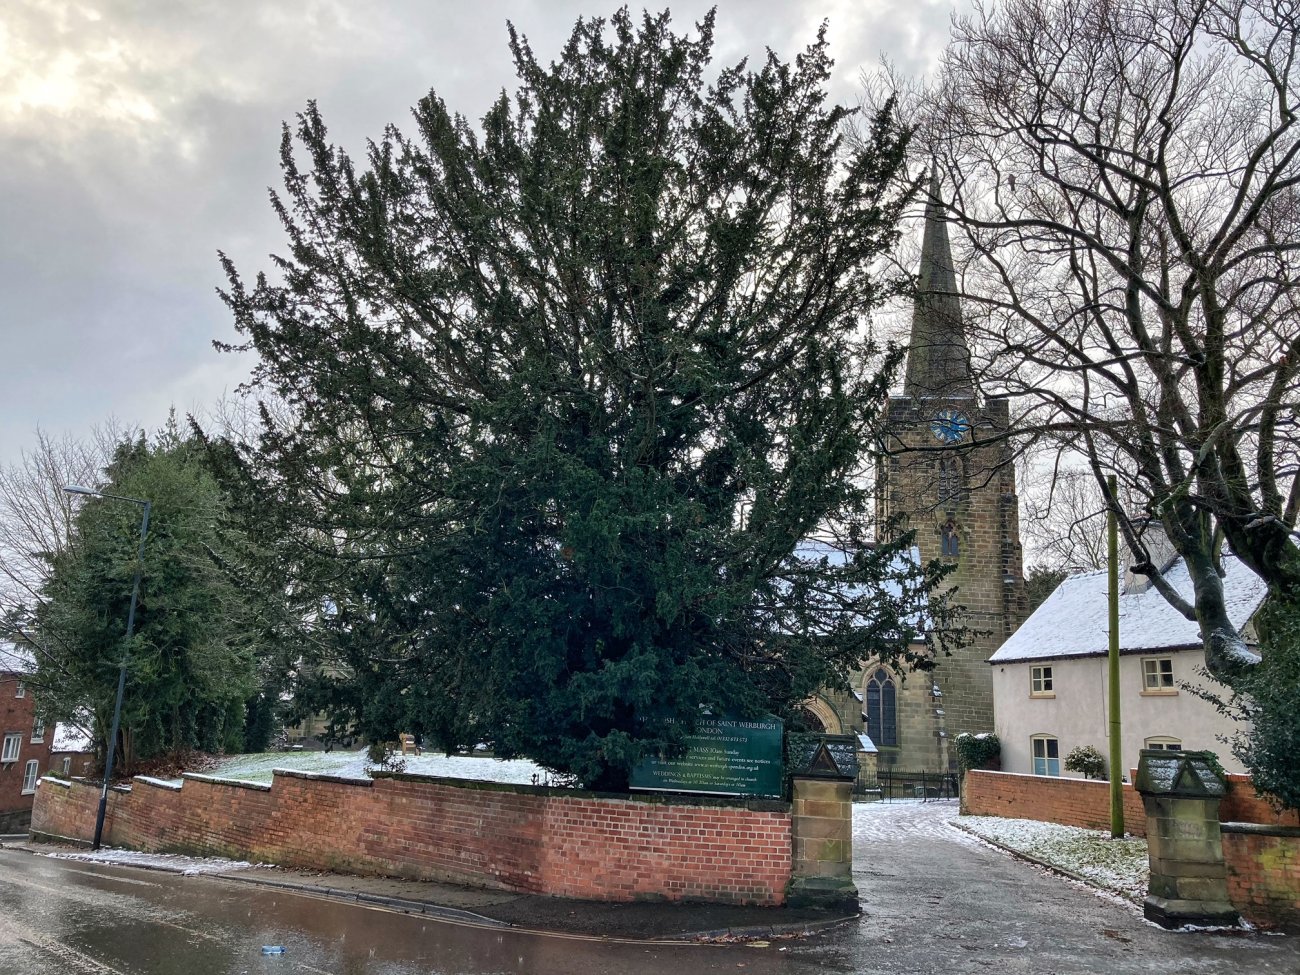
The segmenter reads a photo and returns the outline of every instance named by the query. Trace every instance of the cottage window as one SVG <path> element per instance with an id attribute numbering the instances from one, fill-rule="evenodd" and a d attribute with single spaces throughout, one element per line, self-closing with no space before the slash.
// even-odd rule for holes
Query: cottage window
<path id="1" fill-rule="evenodd" d="M 17 681 L 16 684 L 15 698 L 21 699 L 25 697 L 26 692 L 25 683 L 22 681 Z"/>
<path id="2" fill-rule="evenodd" d="M 1053 667 L 1049 665 L 1031 667 L 1031 697 L 1054 697 Z"/>
<path id="3" fill-rule="evenodd" d="M 72 757 L 65 756 L 62 760 L 62 772 L 64 776 L 69 776 L 71 772 Z"/>
<path id="4" fill-rule="evenodd" d="M 1060 776 L 1059 743 L 1057 738 L 1044 735 L 1032 736 L 1031 742 L 1033 761 L 1033 774 L 1043 776 Z"/>
<path id="5" fill-rule="evenodd" d="M 896 689 L 891 677 L 883 668 L 879 668 L 866 682 L 865 695 L 867 734 L 876 745 L 894 746 L 898 744 L 896 710 Z"/>
<path id="6" fill-rule="evenodd" d="M 1143 679 L 1143 693 L 1176 693 L 1172 657 L 1154 657 L 1142 659 Z"/>
<path id="7" fill-rule="evenodd" d="M 22 788 L 22 794 L 27 795 L 35 792 L 38 773 L 38 760 L 29 760 L 25 766 Z"/>
<path id="8" fill-rule="evenodd" d="M 19 733 L 9 733 L 4 736 L 3 745 L 3 749 L 0 753 L 0 762 L 9 763 L 17 761 L 21 747 L 22 735 Z"/>

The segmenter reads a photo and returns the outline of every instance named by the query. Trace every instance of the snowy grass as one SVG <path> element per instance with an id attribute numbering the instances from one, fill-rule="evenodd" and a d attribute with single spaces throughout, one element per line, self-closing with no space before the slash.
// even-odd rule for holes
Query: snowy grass
<path id="1" fill-rule="evenodd" d="M 1146 895 L 1149 877 L 1148 849 L 1146 839 L 1131 837 L 1112 839 L 1106 832 L 1027 820 L 972 816 L 960 816 L 952 822 L 984 839 L 1001 845 L 1083 878 L 1094 885 L 1139 903 Z"/>
<path id="2" fill-rule="evenodd" d="M 354 751 L 330 751 L 275 752 L 230 756 L 221 760 L 215 767 L 203 770 L 201 774 L 216 778 L 238 780 L 262 784 L 271 784 L 275 768 L 367 780 L 367 768 L 373 766 L 364 749 Z M 409 755 L 404 757 L 405 773 L 517 784 L 548 784 L 547 771 L 528 760 L 504 760 L 475 756 L 447 756 L 439 754 Z"/>

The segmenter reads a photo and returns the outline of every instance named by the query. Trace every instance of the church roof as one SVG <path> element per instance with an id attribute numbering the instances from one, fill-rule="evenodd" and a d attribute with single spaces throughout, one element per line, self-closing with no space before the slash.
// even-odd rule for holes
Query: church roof
<path id="1" fill-rule="evenodd" d="M 1108 574 L 1103 570 L 1073 575 L 1066 579 L 989 659 L 989 664 L 1106 655 L 1108 651 Z M 1149 586 L 1140 591 L 1120 594 L 1120 653 L 1130 653 L 1197 648 L 1202 645 L 1198 625 L 1174 609 L 1155 588 Z M 1268 590 L 1264 582 L 1233 556 L 1225 556 L 1223 586 L 1229 618 L 1238 631 L 1245 626 L 1261 606 Z M 1193 586 L 1185 563 L 1180 558 L 1163 575 L 1189 603 L 1193 597 Z"/>
<path id="2" fill-rule="evenodd" d="M 938 170 L 934 167 L 925 209 L 922 249 L 903 393 L 916 397 L 975 398 L 970 365 L 970 353 L 965 334 L 944 208 L 939 195 Z"/>
<path id="3" fill-rule="evenodd" d="M 916 545 L 904 551 L 898 552 L 893 558 L 889 574 L 870 592 L 861 587 L 850 587 L 844 592 L 849 598 L 856 599 L 863 595 L 875 596 L 860 608 L 862 612 L 855 618 L 858 626 L 877 627 L 892 620 L 898 602 L 915 598 L 912 592 L 904 593 L 904 586 L 913 586 L 915 575 L 922 565 L 920 550 Z M 847 565 L 851 557 L 849 552 L 840 544 L 816 539 L 805 539 L 797 545 L 794 554 L 795 558 L 804 562 L 817 562 L 824 558 L 831 567 Z M 929 630 L 928 600 L 923 594 L 920 599 L 921 607 L 915 614 L 903 616 L 904 622 L 923 634 Z M 825 602 L 828 613 L 833 614 L 841 602 L 829 593 Z"/>

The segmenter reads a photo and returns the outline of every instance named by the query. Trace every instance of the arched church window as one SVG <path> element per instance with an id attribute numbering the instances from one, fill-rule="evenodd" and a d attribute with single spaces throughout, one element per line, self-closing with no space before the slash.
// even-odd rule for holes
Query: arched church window
<path id="1" fill-rule="evenodd" d="M 941 556 L 947 558 L 959 558 L 959 537 L 957 527 L 954 521 L 949 520 L 941 531 Z"/>
<path id="2" fill-rule="evenodd" d="M 939 501 L 940 506 L 953 506 L 960 503 L 964 478 L 960 458 L 942 458 L 939 460 L 938 475 Z"/>
<path id="3" fill-rule="evenodd" d="M 896 689 L 893 680 L 883 668 L 878 668 L 867 681 L 865 691 L 865 712 L 868 735 L 875 744 L 889 746 L 898 745 L 896 703 Z"/>

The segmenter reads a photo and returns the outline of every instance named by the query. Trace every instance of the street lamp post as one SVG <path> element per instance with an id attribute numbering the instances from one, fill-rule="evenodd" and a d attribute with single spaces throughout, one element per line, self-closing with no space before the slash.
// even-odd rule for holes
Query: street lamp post
<path id="1" fill-rule="evenodd" d="M 133 635 L 135 616 L 141 582 L 145 544 L 147 536 L 151 509 L 151 501 L 106 493 L 76 485 L 69 485 L 63 489 L 69 493 L 130 502 L 142 506 L 143 510 L 137 562 L 135 570 L 126 631 L 126 640 L 121 657 L 115 703 L 110 733 L 106 747 L 106 761 L 100 799 L 98 804 L 92 849 L 100 849 L 108 794 L 110 786 L 124 694 L 130 641 Z"/>

